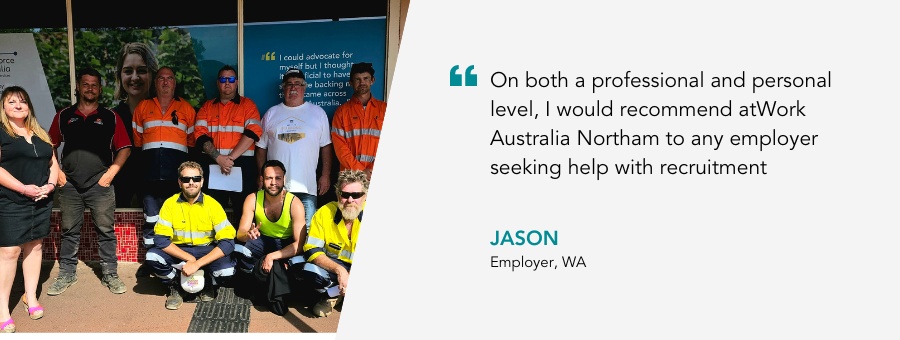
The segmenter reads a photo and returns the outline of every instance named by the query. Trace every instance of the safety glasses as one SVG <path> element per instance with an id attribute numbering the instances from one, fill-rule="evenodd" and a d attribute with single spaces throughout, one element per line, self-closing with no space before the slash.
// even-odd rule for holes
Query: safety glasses
<path id="1" fill-rule="evenodd" d="M 361 192 L 341 192 L 341 197 L 345 199 L 351 198 L 352 197 L 354 199 L 358 199 L 365 195 L 367 193 Z"/>
<path id="2" fill-rule="evenodd" d="M 307 84 L 298 82 L 296 83 L 286 83 L 285 82 L 284 87 L 289 89 L 292 88 L 302 88 L 307 86 Z"/>
<path id="3" fill-rule="evenodd" d="M 199 183 L 203 178 L 202 176 L 181 176 L 179 178 L 182 183 L 190 183 L 191 181 Z"/>

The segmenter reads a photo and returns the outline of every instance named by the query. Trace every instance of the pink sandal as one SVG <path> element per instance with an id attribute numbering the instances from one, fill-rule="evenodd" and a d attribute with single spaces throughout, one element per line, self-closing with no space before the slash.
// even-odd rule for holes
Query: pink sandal
<path id="1" fill-rule="evenodd" d="M 28 305 L 26 301 L 26 298 L 23 294 L 22 301 L 23 305 L 32 320 L 36 320 L 42 318 L 44 313 L 44 310 L 42 306 L 30 307 Z"/>
<path id="2" fill-rule="evenodd" d="M 9 319 L 0 326 L 0 333 L 15 333 L 16 328 L 14 322 L 12 318 Z"/>

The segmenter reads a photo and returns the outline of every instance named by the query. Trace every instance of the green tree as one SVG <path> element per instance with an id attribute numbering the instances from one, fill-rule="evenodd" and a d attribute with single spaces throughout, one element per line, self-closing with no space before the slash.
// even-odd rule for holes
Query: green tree
<path id="1" fill-rule="evenodd" d="M 122 48 L 127 42 L 145 42 L 155 51 L 160 66 L 169 66 L 175 70 L 178 84 L 177 93 L 198 109 L 206 97 L 196 55 L 203 52 L 203 46 L 198 46 L 196 51 L 189 33 L 185 29 L 169 27 L 159 27 L 146 29 L 111 28 L 91 29 L 80 29 L 75 32 L 75 44 L 74 55 L 76 71 L 83 67 L 89 66 L 98 70 L 103 77 L 103 89 L 102 104 L 108 106 L 114 106 L 118 103 L 114 99 L 116 63 Z M 1 29 L 0 33 L 32 33 L 34 37 L 56 110 L 71 105 L 71 90 L 67 30 L 63 28 Z"/>
<path id="2" fill-rule="evenodd" d="M 142 42 L 147 44 L 154 50 L 160 66 L 168 66 L 176 70 L 177 93 L 198 109 L 204 99 L 204 91 L 194 48 L 189 33 L 181 28 L 160 27 L 147 29 L 131 29 L 109 28 L 78 31 L 75 36 L 75 52 L 76 69 L 85 66 L 92 66 L 103 74 L 105 83 L 103 98 L 106 105 L 112 106 L 116 105 L 113 95 L 115 88 L 115 69 L 119 54 L 124 45 L 131 42 Z"/>

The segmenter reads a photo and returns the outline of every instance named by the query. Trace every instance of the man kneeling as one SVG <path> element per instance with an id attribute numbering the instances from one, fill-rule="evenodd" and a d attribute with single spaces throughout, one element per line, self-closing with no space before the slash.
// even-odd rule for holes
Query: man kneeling
<path id="1" fill-rule="evenodd" d="M 252 273 L 257 263 L 261 263 L 261 268 L 256 268 L 256 273 L 261 273 L 265 276 L 277 275 L 273 270 L 285 270 L 289 258 L 298 253 L 306 238 L 305 212 L 302 202 L 291 193 L 284 189 L 285 176 L 286 170 L 282 162 L 275 160 L 268 160 L 263 165 L 261 171 L 264 188 L 253 194 L 247 196 L 243 205 L 243 213 L 236 236 L 235 256 L 238 262 L 238 268 L 245 273 Z M 289 282 L 285 282 L 277 293 L 272 286 L 252 281 L 244 284 L 260 297 L 266 288 L 270 289 L 266 293 L 271 303 L 285 303 L 281 296 L 289 293 Z M 277 314 L 282 314 L 287 309 L 283 306 L 272 310 Z M 270 277 L 263 281 L 269 282 L 272 278 Z M 286 272 L 282 277 L 286 278 Z"/>
<path id="2" fill-rule="evenodd" d="M 339 175 L 335 187 L 337 201 L 328 203 L 317 210 L 311 221 L 307 239 L 303 247 L 303 255 L 307 260 L 299 274 L 302 279 L 301 284 L 318 293 L 318 302 L 310 308 L 312 314 L 321 317 L 330 315 L 339 298 L 343 297 L 346 291 L 351 267 L 369 184 L 366 173 L 360 170 L 342 170 Z"/>
<path id="3" fill-rule="evenodd" d="M 183 304 L 183 292 L 180 288 L 179 266 L 180 273 L 189 276 L 203 268 L 206 273 L 211 273 L 200 293 L 200 301 L 210 301 L 214 299 L 217 287 L 223 285 L 234 275 L 235 263 L 230 254 L 234 249 L 235 230 L 227 218 L 226 214 L 219 202 L 201 192 L 203 181 L 202 167 L 196 162 L 189 161 L 181 164 L 178 169 L 178 183 L 182 192 L 166 199 L 161 208 L 159 218 L 154 228 L 154 247 L 149 249 L 146 256 L 146 262 L 155 274 L 170 289 L 165 305 L 167 309 L 176 310 Z"/>

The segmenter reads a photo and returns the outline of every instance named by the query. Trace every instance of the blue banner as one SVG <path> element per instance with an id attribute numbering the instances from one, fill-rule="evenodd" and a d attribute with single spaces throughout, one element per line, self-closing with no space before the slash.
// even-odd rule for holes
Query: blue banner
<path id="1" fill-rule="evenodd" d="M 282 102 L 280 86 L 281 76 L 288 68 L 295 67 L 303 71 L 308 84 L 304 100 L 321 106 L 331 119 L 336 108 L 352 96 L 353 91 L 348 84 L 351 64 L 359 62 L 368 62 L 373 64 L 376 80 L 371 89 L 374 98 L 384 99 L 386 27 L 386 17 L 373 18 L 277 23 L 246 24 L 244 31 L 244 54 L 245 58 L 244 73 L 245 95 L 257 103 L 260 113 L 264 114 L 269 108 Z"/>

